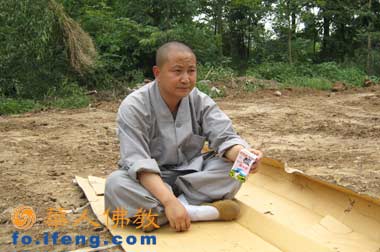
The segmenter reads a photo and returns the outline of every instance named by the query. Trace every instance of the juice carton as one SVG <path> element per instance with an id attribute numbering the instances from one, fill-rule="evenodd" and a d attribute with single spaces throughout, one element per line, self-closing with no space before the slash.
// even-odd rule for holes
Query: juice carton
<path id="1" fill-rule="evenodd" d="M 245 182 L 248 176 L 251 167 L 256 161 L 257 156 L 246 149 L 242 149 L 239 153 L 239 154 L 234 163 L 229 174 L 232 177 L 240 181 L 241 182 Z"/>

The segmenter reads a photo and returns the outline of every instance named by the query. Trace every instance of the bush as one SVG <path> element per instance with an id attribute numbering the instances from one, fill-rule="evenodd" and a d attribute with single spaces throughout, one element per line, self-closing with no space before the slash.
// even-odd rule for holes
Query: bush
<path id="1" fill-rule="evenodd" d="M 296 77 L 286 81 L 282 86 L 283 87 L 306 87 L 323 90 L 327 90 L 331 89 L 331 81 L 328 80 L 324 78 L 320 78 L 312 77 L 313 78 L 307 77 Z"/>
<path id="2" fill-rule="evenodd" d="M 75 108 L 79 108 L 88 106 L 90 102 L 90 98 L 85 94 L 85 90 L 81 87 L 75 82 L 71 82 L 65 78 L 61 87 L 52 87 L 47 91 L 47 95 L 45 95 L 45 98 L 38 101 L 27 99 L 14 99 L 10 98 L 0 97 L 0 115 L 14 114 L 23 113 L 31 111 L 41 110 L 43 108 L 60 108 L 64 109 Z"/>
<path id="3" fill-rule="evenodd" d="M 45 99 L 44 104 L 49 107 L 64 108 L 64 109 L 71 108 L 78 108 L 87 106 L 90 102 L 89 97 L 85 94 L 85 90 L 81 87 L 75 82 L 70 82 L 69 80 L 65 79 L 63 83 L 61 88 L 54 88 L 49 90 L 48 95 Z"/>
<path id="4" fill-rule="evenodd" d="M 69 109 L 85 107 L 89 105 L 90 101 L 90 99 L 85 95 L 77 95 L 73 96 L 60 98 L 57 98 L 47 103 L 49 107 L 52 107 L 64 109 Z"/>
<path id="5" fill-rule="evenodd" d="M 28 99 L 0 98 L 0 115 L 20 114 L 21 113 L 32 112 L 47 108 L 53 108 L 68 109 L 79 108 L 88 106 L 90 102 L 90 98 L 83 94 L 81 95 L 78 94 L 70 96 L 50 98 L 46 100 L 42 101 L 36 101 Z"/>
<path id="6" fill-rule="evenodd" d="M 366 76 L 365 72 L 355 67 L 345 67 L 337 65 L 335 62 L 325 62 L 327 63 L 323 63 L 316 65 L 313 66 L 314 70 L 314 76 L 317 76 L 325 78 L 333 82 L 340 81 L 344 82 L 349 85 L 354 86 L 361 86 Z"/>
<path id="7" fill-rule="evenodd" d="M 363 83 L 366 77 L 366 76 L 365 72 L 357 68 L 352 67 L 348 68 L 344 68 L 339 70 L 336 81 L 341 81 L 346 82 L 344 83 L 354 86 L 358 86 L 356 87 L 362 86 Z"/>
<path id="8" fill-rule="evenodd" d="M 253 81 L 248 79 L 243 83 L 243 90 L 250 92 L 252 92 L 256 91 L 260 89 L 264 89 L 266 85 L 265 83 L 265 79 L 264 81 L 259 79 Z"/>
<path id="9" fill-rule="evenodd" d="M 16 98 L 25 98 L 30 99 L 43 98 L 49 88 L 53 86 L 59 86 L 64 78 L 70 72 L 65 49 L 62 33 L 57 20 L 53 13 L 48 9 L 48 0 L 21 0 L 19 1 L 0 1 L 0 7 L 1 11 L 0 20 L 1 25 L 0 30 L 0 95 Z"/>
<path id="10" fill-rule="evenodd" d="M 368 76 L 368 79 L 373 82 L 379 84 L 380 84 L 380 77 L 376 76 Z"/>
<path id="11" fill-rule="evenodd" d="M 196 85 L 196 86 L 198 89 L 212 98 L 220 97 L 224 97 L 226 94 L 225 90 L 223 89 L 217 89 L 213 88 L 206 84 L 201 82 L 198 82 Z M 218 90 L 220 91 L 217 91 Z"/>
<path id="12" fill-rule="evenodd" d="M 207 63 L 214 64 L 221 63 L 219 62 L 223 61 L 221 49 L 221 41 L 220 37 L 213 35 L 211 31 L 207 27 L 200 24 L 179 24 L 174 27 L 170 29 L 166 30 L 153 30 L 151 34 L 144 39 L 140 40 L 141 51 L 150 51 L 154 57 L 156 49 L 164 43 L 173 40 L 185 43 L 190 47 L 191 47 L 197 57 L 198 63 L 203 64 Z"/>
<path id="13" fill-rule="evenodd" d="M 217 81 L 226 80 L 230 79 L 236 75 L 232 68 L 219 66 L 214 66 L 210 64 L 204 64 L 206 65 L 199 64 L 197 67 L 197 79 L 200 80 L 204 80 Z"/>
<path id="14" fill-rule="evenodd" d="M 334 62 L 326 62 L 324 63 L 318 64 L 313 66 L 314 77 L 315 76 L 322 76 L 327 79 L 332 80 L 336 78 L 339 71 L 339 69 L 338 65 Z"/>
<path id="15" fill-rule="evenodd" d="M 41 104 L 32 100 L 23 100 L 7 98 L 0 98 L 0 115 L 2 115 L 15 114 L 28 112 L 38 110 L 42 108 Z"/>
<path id="16" fill-rule="evenodd" d="M 270 80 L 275 80 L 279 82 L 283 82 L 295 76 L 297 76 L 297 72 L 296 67 L 293 66 L 286 63 L 279 62 L 281 63 L 265 63 L 257 66 L 250 70 L 249 73 L 254 75 L 259 76 L 262 78 Z M 257 74 L 252 74 L 255 73 Z"/>
<path id="17" fill-rule="evenodd" d="M 280 63 L 265 63 L 249 69 L 248 74 L 250 76 L 254 76 L 257 78 L 272 79 L 284 84 L 305 87 L 314 87 L 320 89 L 328 89 L 331 85 L 332 82 L 340 81 L 352 86 L 360 86 L 366 77 L 365 72 L 358 68 L 354 67 L 347 67 L 339 65 L 334 62 L 329 62 L 318 64 L 298 64 L 290 65 L 286 63 L 278 62 Z"/>

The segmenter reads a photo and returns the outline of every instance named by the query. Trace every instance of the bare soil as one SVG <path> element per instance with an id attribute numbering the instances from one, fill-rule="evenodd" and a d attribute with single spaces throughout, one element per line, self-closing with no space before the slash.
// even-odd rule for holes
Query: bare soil
<path id="1" fill-rule="evenodd" d="M 118 155 L 118 141 L 115 134 L 115 116 L 119 102 L 101 102 L 93 104 L 90 108 L 62 111 L 46 111 L 13 116 L 0 117 L 0 250 L 5 251 L 19 251 L 27 249 L 31 251 L 53 251 L 72 250 L 79 247 L 74 245 L 67 246 L 37 245 L 24 246 L 12 244 L 12 234 L 16 229 L 9 220 L 12 209 L 22 204 L 33 207 L 37 215 L 37 223 L 27 231 L 20 231 L 20 235 L 27 234 L 36 239 L 41 239 L 44 232 L 60 231 L 61 235 L 66 234 L 99 235 L 103 239 L 111 239 L 105 228 L 94 228 L 87 220 L 77 226 L 70 224 L 81 216 L 81 213 L 67 215 L 69 224 L 63 227 L 49 228 L 46 224 L 47 212 L 49 208 L 75 209 L 85 205 L 87 201 L 79 187 L 73 183 L 74 175 L 85 176 L 91 175 L 105 177 L 117 168 Z M 238 133 L 250 143 L 253 147 L 264 151 L 265 155 L 286 162 L 289 167 L 296 168 L 308 174 L 374 197 L 380 197 L 380 85 L 363 89 L 352 89 L 335 93 L 303 89 L 295 89 L 281 90 L 282 96 L 276 96 L 271 89 L 261 90 L 254 93 L 233 92 L 223 99 L 216 99 L 219 106 L 230 116 Z M 89 219 L 96 220 L 87 206 Z M 107 251 L 119 251 L 119 247 Z"/>

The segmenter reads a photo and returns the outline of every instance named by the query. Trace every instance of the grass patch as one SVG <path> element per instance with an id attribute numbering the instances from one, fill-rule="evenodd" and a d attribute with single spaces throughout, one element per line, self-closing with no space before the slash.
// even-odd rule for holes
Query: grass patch
<path id="1" fill-rule="evenodd" d="M 72 82 L 66 80 L 59 89 L 54 88 L 49 90 L 48 94 L 43 103 L 45 106 L 50 107 L 64 109 L 71 109 L 84 107 L 88 106 L 90 102 L 90 98 L 85 94 L 85 89 L 81 88 L 76 82 Z"/>
<path id="2" fill-rule="evenodd" d="M 16 114 L 34 111 L 42 109 L 42 105 L 38 102 L 31 100 L 26 100 L 7 98 L 0 98 L 0 115 L 3 115 Z"/>
<path id="3" fill-rule="evenodd" d="M 0 115 L 7 115 L 24 113 L 29 112 L 39 111 L 43 109 L 53 108 L 64 109 L 69 109 L 80 108 L 88 106 L 90 102 L 90 98 L 85 95 L 80 96 L 75 94 L 74 96 L 50 98 L 42 101 L 36 101 L 28 99 L 0 98 Z"/>
<path id="4" fill-rule="evenodd" d="M 322 90 L 326 90 L 331 88 L 332 83 L 339 81 L 339 82 L 343 82 L 349 86 L 359 87 L 363 86 L 364 80 L 368 78 L 364 71 L 358 68 L 348 66 L 340 65 L 334 62 L 327 62 L 319 64 L 297 64 L 291 65 L 281 62 L 267 62 L 253 67 L 247 71 L 248 76 L 256 76 L 254 77 L 270 80 L 276 80 L 286 87 L 296 86 L 297 87 L 308 87 Z"/>
<path id="5" fill-rule="evenodd" d="M 340 81 L 345 83 L 350 86 L 354 86 L 358 87 L 362 86 L 364 81 L 367 77 L 364 71 L 354 67 L 345 67 L 337 65 L 335 62 L 327 62 L 316 65 L 311 66 L 313 69 L 313 76 L 317 77 L 321 77 L 329 80 L 333 82 Z"/>
<path id="6" fill-rule="evenodd" d="M 64 97 L 59 97 L 49 101 L 46 103 L 45 103 L 47 107 L 50 107 L 64 109 L 71 109 L 84 107 L 88 106 L 90 102 L 90 98 L 84 95 L 83 96 L 75 95 L 74 96 Z"/>
<path id="7" fill-rule="evenodd" d="M 224 89 L 220 89 L 215 87 L 211 87 L 207 84 L 206 83 L 198 82 L 197 84 L 196 82 L 196 87 L 202 92 L 206 94 L 212 98 L 223 97 L 227 96 L 226 95 L 226 91 Z"/>
<path id="8" fill-rule="evenodd" d="M 285 83 L 280 86 L 285 87 L 305 87 L 312 88 L 320 90 L 330 90 L 332 86 L 332 82 L 324 78 L 310 77 L 312 78 L 302 77 L 296 77 L 286 81 Z"/>
<path id="9" fill-rule="evenodd" d="M 21 99 L 10 98 L 0 97 L 0 115 L 18 114 L 28 112 L 39 111 L 37 110 L 52 108 L 67 109 L 71 109 L 84 107 L 88 106 L 90 102 L 90 98 L 86 95 L 84 89 L 80 88 L 76 83 L 70 83 L 65 85 L 61 88 L 57 90 L 56 88 L 50 90 L 48 96 L 41 100 Z"/>
<path id="10" fill-rule="evenodd" d="M 216 66 L 209 65 L 205 64 L 207 65 L 198 65 L 197 68 L 197 76 L 198 80 L 199 80 L 221 81 L 230 79 L 235 76 L 236 76 L 236 74 L 233 69 L 232 69 L 228 67 Z"/>

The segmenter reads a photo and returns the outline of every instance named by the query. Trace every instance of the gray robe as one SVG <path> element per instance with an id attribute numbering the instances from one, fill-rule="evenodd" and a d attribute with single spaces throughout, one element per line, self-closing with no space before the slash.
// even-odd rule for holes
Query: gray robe
<path id="1" fill-rule="evenodd" d="M 233 129 L 231 121 L 218 107 L 214 101 L 196 88 L 187 96 L 182 99 L 175 117 L 172 114 L 161 96 L 157 83 L 154 81 L 137 90 L 126 97 L 119 108 L 117 119 L 120 144 L 120 151 L 119 170 L 112 173 L 107 179 L 105 193 L 105 201 L 106 209 L 112 210 L 118 207 L 128 210 L 130 217 L 140 208 L 162 210 L 160 202 L 137 181 L 137 173 L 141 171 L 147 171 L 159 174 L 170 189 L 177 195 L 183 193 L 191 205 L 226 198 L 232 198 L 237 192 L 241 184 L 228 176 L 232 163 L 222 157 L 225 151 L 234 145 L 239 144 L 249 148 L 248 144 L 237 135 Z M 216 155 L 209 153 L 205 155 L 200 154 L 205 141 L 209 141 L 209 146 L 214 150 Z"/>

